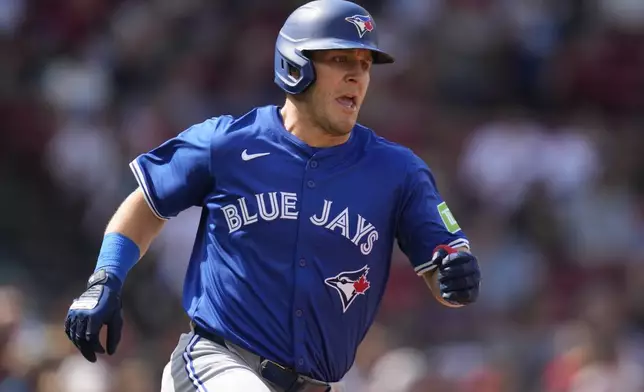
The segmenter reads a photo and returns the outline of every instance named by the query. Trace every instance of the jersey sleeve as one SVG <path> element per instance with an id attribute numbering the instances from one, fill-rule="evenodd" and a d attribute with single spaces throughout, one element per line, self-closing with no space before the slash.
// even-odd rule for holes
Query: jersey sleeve
<path id="1" fill-rule="evenodd" d="M 447 245 L 453 247 L 464 247 L 469 249 L 469 242 L 462 230 L 439 193 L 433 175 L 423 160 L 414 155 L 406 179 L 397 230 L 397 239 L 400 249 L 406 254 L 413 266 L 416 273 L 420 276 L 431 269 L 431 258 L 435 248 L 440 245 Z"/>
<path id="2" fill-rule="evenodd" d="M 146 201 L 153 212 L 158 218 L 166 220 L 177 215 L 182 211 L 193 206 L 200 206 L 212 188 L 214 180 L 211 169 L 211 158 L 213 147 L 213 140 L 219 131 L 221 125 L 217 117 L 192 126 L 148 152 L 138 156 L 130 163 L 130 167 L 145 196 Z"/>

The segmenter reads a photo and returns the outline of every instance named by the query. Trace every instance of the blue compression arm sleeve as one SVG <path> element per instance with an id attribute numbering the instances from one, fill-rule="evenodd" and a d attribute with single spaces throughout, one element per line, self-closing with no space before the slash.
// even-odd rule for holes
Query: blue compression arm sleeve
<path id="1" fill-rule="evenodd" d="M 99 255 L 95 271 L 102 269 L 114 275 L 119 279 L 121 283 L 124 283 L 126 277 L 131 268 L 138 262 L 140 255 L 140 250 L 137 244 L 129 238 L 119 233 L 107 233 L 104 237 L 101 249 Z"/>

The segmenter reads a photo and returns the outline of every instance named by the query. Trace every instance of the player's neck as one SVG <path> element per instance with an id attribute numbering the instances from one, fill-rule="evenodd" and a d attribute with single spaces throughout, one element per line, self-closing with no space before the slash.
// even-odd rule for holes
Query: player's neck
<path id="1" fill-rule="evenodd" d="M 281 114 L 285 129 L 296 137 L 301 140 L 309 146 L 319 148 L 336 146 L 344 143 L 349 139 L 350 135 L 334 135 L 326 131 L 312 120 L 309 114 L 302 110 L 290 100 L 286 101 L 280 112 Z"/>

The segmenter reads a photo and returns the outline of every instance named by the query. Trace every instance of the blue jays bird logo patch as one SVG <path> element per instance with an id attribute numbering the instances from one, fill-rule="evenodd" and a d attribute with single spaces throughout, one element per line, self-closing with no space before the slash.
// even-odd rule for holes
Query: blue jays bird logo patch
<path id="1" fill-rule="evenodd" d="M 358 31 L 360 38 L 361 38 L 368 32 L 373 31 L 374 27 L 372 19 L 367 15 L 356 15 L 349 17 L 345 18 L 345 20 L 355 25 Z"/>
<path id="2" fill-rule="evenodd" d="M 359 270 L 354 271 L 342 272 L 334 277 L 325 279 L 325 283 L 338 291 L 343 307 L 343 313 L 345 313 L 354 300 L 360 295 L 364 295 L 366 291 L 370 288 L 370 283 L 366 277 L 369 270 L 368 266 L 366 265 Z"/>

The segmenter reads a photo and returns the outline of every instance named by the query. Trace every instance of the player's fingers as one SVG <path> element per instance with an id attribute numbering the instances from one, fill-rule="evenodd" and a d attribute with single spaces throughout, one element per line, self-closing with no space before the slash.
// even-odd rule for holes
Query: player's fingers
<path id="1" fill-rule="evenodd" d="M 454 291 L 472 290 L 478 286 L 478 281 L 475 277 L 467 276 L 462 278 L 445 281 L 440 284 L 440 290 L 444 293 Z"/>
<path id="2" fill-rule="evenodd" d="M 102 320 L 92 317 L 89 321 L 85 336 L 86 341 L 88 342 L 93 351 L 100 354 L 104 354 L 105 350 L 101 344 L 99 338 L 102 325 Z"/>
<path id="3" fill-rule="evenodd" d="M 113 355 L 116 350 L 121 338 L 121 334 L 123 323 L 122 315 L 120 310 L 117 310 L 114 316 L 107 326 L 107 343 L 106 341 L 107 351 L 108 355 Z"/>
<path id="4" fill-rule="evenodd" d="M 64 330 L 67 337 L 71 340 L 72 340 L 72 337 L 70 329 L 71 329 L 71 316 L 68 314 L 66 317 L 64 326 Z"/>
<path id="5" fill-rule="evenodd" d="M 87 321 L 88 321 L 87 317 L 80 316 L 76 318 L 75 325 L 74 334 L 73 336 L 76 343 L 80 343 L 85 340 L 85 334 L 87 327 Z"/>
<path id="6" fill-rule="evenodd" d="M 91 337 L 88 341 L 89 346 L 91 347 L 92 351 L 98 354 L 105 354 L 106 352 L 105 348 L 102 345 L 98 336 L 93 336 L 95 337 Z"/>
<path id="7" fill-rule="evenodd" d="M 84 358 L 93 363 L 97 360 L 96 354 L 93 349 L 89 341 L 84 340 L 79 343 L 79 349 Z"/>
<path id="8" fill-rule="evenodd" d="M 477 278 L 480 276 L 480 272 L 477 266 L 472 264 L 463 264 L 461 265 L 457 265 L 451 266 L 441 269 L 438 278 L 439 282 L 443 282 L 447 280 L 458 279 L 470 276 Z"/>
<path id="9" fill-rule="evenodd" d="M 74 316 L 71 317 L 68 335 L 71 341 L 76 347 L 80 349 L 80 348 L 76 339 L 76 330 L 78 321 L 78 317 L 74 315 Z"/>
<path id="10" fill-rule="evenodd" d="M 76 344 L 79 349 L 81 353 L 88 361 L 92 362 L 96 362 L 96 356 L 90 344 L 86 338 L 86 333 L 88 322 L 88 317 L 81 317 L 76 320 L 76 328 L 74 333 L 74 337 Z"/>
<path id="11" fill-rule="evenodd" d="M 468 304 L 476 301 L 478 297 L 478 286 L 470 290 L 458 291 L 447 292 L 442 294 L 442 298 L 450 302 L 462 304 Z"/>

